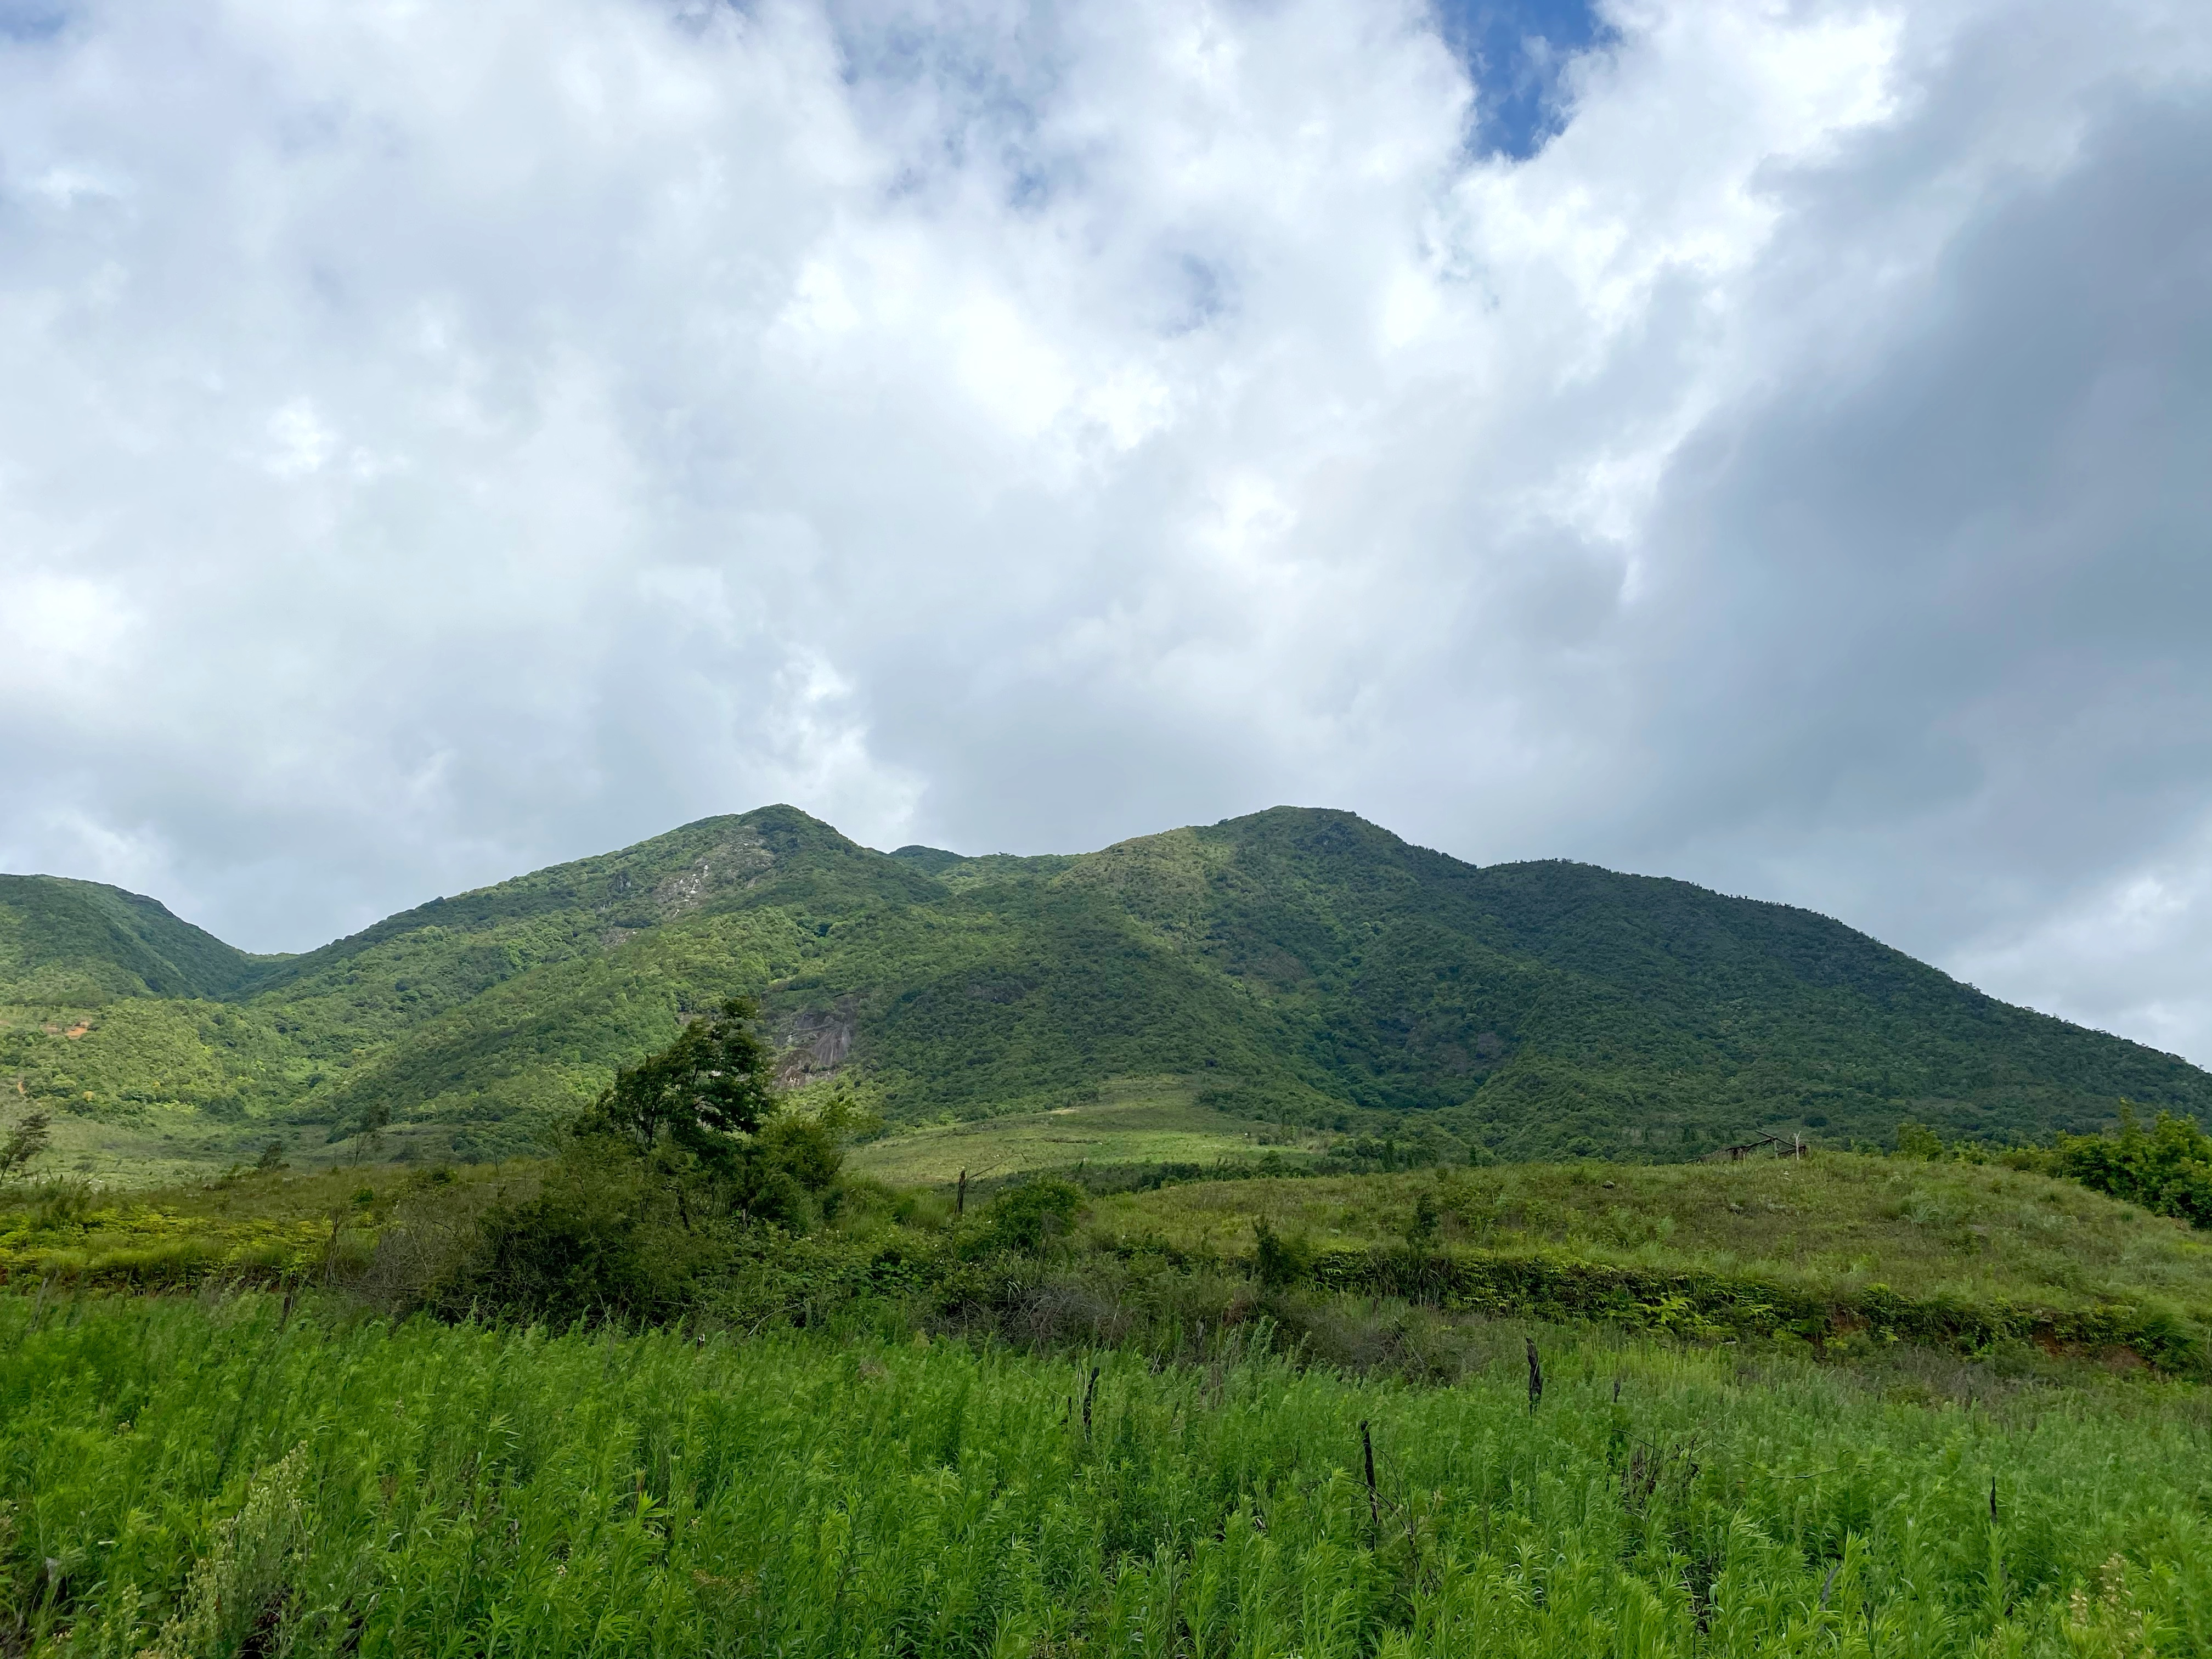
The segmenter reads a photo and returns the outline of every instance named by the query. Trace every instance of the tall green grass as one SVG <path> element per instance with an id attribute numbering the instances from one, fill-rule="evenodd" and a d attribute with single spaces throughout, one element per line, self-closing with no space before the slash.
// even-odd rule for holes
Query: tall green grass
<path id="1" fill-rule="evenodd" d="M 1048 1358 L 1000 1348 L 786 1330 L 750 1338 L 343 1322 L 311 1306 L 256 1294 L 184 1299 L 0 1297 L 0 1651 L 62 1655 L 1079 1654 L 1210 1655 L 2173 1655 L 2212 1652 L 2212 1435 L 2203 1391 L 2153 1381 L 1936 1407 L 1887 1400 L 1849 1373 L 1774 1359 L 1754 1370 L 1722 1352 L 1550 1338 L 1537 1404 L 1521 1360 L 1449 1389 L 1417 1389 L 1292 1367 L 1251 1327 L 1189 1334 L 1199 1363 L 1163 1366 L 1128 1351 Z"/>

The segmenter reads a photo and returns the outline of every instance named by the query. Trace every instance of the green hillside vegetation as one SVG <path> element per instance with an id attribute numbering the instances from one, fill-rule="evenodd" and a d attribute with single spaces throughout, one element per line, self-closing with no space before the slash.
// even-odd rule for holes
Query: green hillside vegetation
<path id="1" fill-rule="evenodd" d="M 836 1077 L 898 1127 L 1096 1106 L 1133 1085 L 1178 1091 L 1194 1107 L 1297 1133 L 1373 1134 L 1413 1121 L 1466 1159 L 1577 1157 L 1678 1160 L 1765 1127 L 1831 1145 L 1887 1139 L 1908 1118 L 1953 1136 L 2013 1141 L 2109 1124 L 2121 1099 L 2202 1119 L 2212 1105 L 2212 1077 L 2171 1056 L 1999 1003 L 1825 917 L 1559 861 L 1477 868 L 1407 844 L 1346 813 L 1286 808 L 1071 857 L 963 857 L 927 848 L 875 854 L 788 807 L 698 823 L 632 848 L 428 903 L 296 957 L 246 957 L 144 900 L 88 884 L 16 877 L 0 888 L 0 1086 L 55 1113 L 64 1167 L 106 1178 L 248 1158 L 274 1135 L 295 1159 L 495 1159 L 531 1153 L 629 1064 L 731 994 L 760 999 L 791 1085 Z"/>
<path id="2" fill-rule="evenodd" d="M 2212 1323 L 2212 1237 L 2067 1182 L 1996 1168 L 1834 1154 L 1691 1165 L 1526 1165 L 1291 1181 L 1208 1182 L 1092 1200 L 1087 1224 L 1099 1240 L 1123 1249 L 1151 1240 L 1184 1251 L 1251 1256 L 1262 1224 L 1308 1252 L 1358 1251 L 1413 1243 L 1434 1253 L 1549 1254 L 1609 1265 L 1799 1283 L 1840 1302 L 1876 1284 L 1916 1297 L 2067 1308 L 2158 1300 Z"/>
<path id="3" fill-rule="evenodd" d="M 49 877 L 0 875 L 0 982 L 15 1002 L 88 1005 L 132 996 L 209 998 L 232 995 L 251 981 L 257 969 L 280 959 L 251 957 L 173 915 L 155 900 L 99 884 Z"/>
<path id="4" fill-rule="evenodd" d="M 1986 1163 L 1843 1154 L 1674 1165 L 1571 1164 L 1229 1181 L 1097 1197 L 1053 1176 L 1014 1182 L 962 1212 L 941 1191 L 896 1189 L 843 1168 L 840 1137 L 868 1123 L 849 1089 L 770 1090 L 773 1056 L 732 1002 L 617 1078 L 543 1161 L 507 1167 L 289 1170 L 274 1155 L 211 1182 L 137 1194 L 48 1181 L 0 1196 L 0 1637 L 25 1654 L 404 1653 L 438 1644 L 516 1651 L 1380 1653 L 1633 1653 L 2194 1654 L 2209 1637 L 2212 1240 L 2081 1185 Z M 1135 1139 L 1192 1134 L 1189 1101 L 1136 1086 L 1082 1111 Z"/>
<path id="5" fill-rule="evenodd" d="M 2057 1134 L 2046 1142 L 1997 1150 L 1969 1139 L 1947 1143 L 1926 1126 L 1907 1123 L 1899 1127 L 1899 1151 L 1908 1156 L 1966 1164 L 1996 1163 L 2063 1177 L 2212 1231 L 2212 1139 L 2196 1121 L 2160 1110 L 2147 1127 L 2130 1103 L 2123 1103 L 2118 1133 L 2098 1135 Z"/>

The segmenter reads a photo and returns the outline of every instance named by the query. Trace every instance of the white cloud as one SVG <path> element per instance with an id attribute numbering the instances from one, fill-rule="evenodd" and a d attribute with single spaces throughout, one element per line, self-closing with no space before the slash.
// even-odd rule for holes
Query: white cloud
<path id="1" fill-rule="evenodd" d="M 2030 925 L 1972 943 L 1945 965 L 1971 982 L 2002 984 L 2055 1013 L 2094 1027 L 2125 1032 L 2167 1052 L 2202 1052 L 2206 1032 L 2212 1031 L 2212 991 L 2203 969 L 2212 957 L 2212 821 L 2209 820 L 2141 864 L 2094 883 L 2087 890 L 2035 917 Z"/>
<path id="2" fill-rule="evenodd" d="M 286 404 L 271 416 L 268 424 L 270 446 L 263 464 L 272 475 L 283 479 L 297 479 L 320 471 L 337 452 L 339 436 L 321 422 L 310 398 L 301 398 Z"/>
<path id="3" fill-rule="evenodd" d="M 768 3 L 745 11 L 599 0 L 368 8 L 90 5 L 51 37 L 0 43 L 0 569 L 22 641 L 0 667 L 1 761 L 22 792 L 0 808 L 0 864 L 112 870 L 111 836 L 155 837 L 167 897 L 245 945 L 300 946 L 414 899 L 783 795 L 872 842 L 1065 848 L 1285 799 L 1337 802 L 1467 857 L 1575 854 L 1818 904 L 2012 994 L 2212 1058 L 2212 1029 L 2172 928 L 2119 927 L 2105 954 L 2068 945 L 2146 880 L 2185 895 L 2207 878 L 2204 615 L 2206 237 L 2212 30 L 2197 8 L 2151 4 L 1639 5 L 1614 11 L 1619 39 L 1568 69 L 1575 118 L 1526 163 L 1469 153 L 1476 94 L 1420 6 L 1310 0 L 1275 6 Z"/>

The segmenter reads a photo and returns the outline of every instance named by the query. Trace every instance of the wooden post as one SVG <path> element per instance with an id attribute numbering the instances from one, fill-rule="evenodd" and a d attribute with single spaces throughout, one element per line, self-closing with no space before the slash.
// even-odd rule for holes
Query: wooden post
<path id="1" fill-rule="evenodd" d="M 963 1168 L 959 1171 L 956 1196 L 956 1218 L 964 1217 L 965 1194 L 968 1182 L 968 1171 Z"/>
<path id="2" fill-rule="evenodd" d="M 1379 1545 L 1379 1498 L 1369 1422 L 1363 1419 L 1360 1425 L 1364 1462 L 1364 1474 L 1370 1502 L 1371 1548 Z"/>

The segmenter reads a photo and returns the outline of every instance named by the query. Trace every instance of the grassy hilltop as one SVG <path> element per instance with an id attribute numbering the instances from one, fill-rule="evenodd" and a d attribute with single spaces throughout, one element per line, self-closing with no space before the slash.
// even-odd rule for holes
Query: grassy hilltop
<path id="1" fill-rule="evenodd" d="M 1299 1132 L 1420 1130 L 1472 1156 L 1682 1158 L 1759 1127 L 1832 1144 L 1886 1136 L 1901 1117 L 1999 1139 L 2106 1122 L 2119 1098 L 2208 1116 L 2212 1077 L 2176 1058 L 1997 1002 L 1838 923 L 1804 911 L 1559 861 L 1477 867 L 1412 846 L 1346 813 L 1285 808 L 1061 858 L 964 857 L 927 848 L 874 853 L 787 806 L 697 823 L 633 848 L 430 902 L 299 957 L 246 957 L 136 895 L 43 877 L 0 881 L 0 1087 L 55 1114 L 63 1164 L 105 1179 L 170 1177 L 283 1139 L 296 1158 L 371 1151 L 465 1160 L 515 1155 L 605 1085 L 615 1067 L 665 1043 L 690 1012 L 739 992 L 762 999 L 794 1086 L 836 1077 L 902 1127 L 1095 1106 L 1142 1082 L 1203 1113 Z"/>
<path id="2" fill-rule="evenodd" d="M 1262 1224 L 1322 1260 L 1419 1243 L 1424 1253 L 1535 1258 L 1706 1278 L 1717 1283 L 1793 1285 L 1838 1305 L 1877 1285 L 1902 1295 L 1964 1306 L 1999 1303 L 2055 1310 L 2161 1298 L 2212 1328 L 2212 1236 L 2063 1181 L 1994 1167 L 1831 1154 L 1803 1161 L 1773 1158 L 1719 1165 L 1517 1165 L 1368 1176 L 1205 1182 L 1095 1199 L 1087 1220 L 1094 1237 L 1117 1244 L 1249 1255 Z"/>

